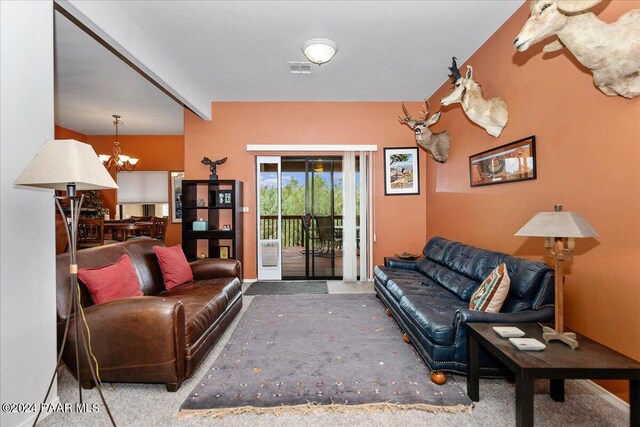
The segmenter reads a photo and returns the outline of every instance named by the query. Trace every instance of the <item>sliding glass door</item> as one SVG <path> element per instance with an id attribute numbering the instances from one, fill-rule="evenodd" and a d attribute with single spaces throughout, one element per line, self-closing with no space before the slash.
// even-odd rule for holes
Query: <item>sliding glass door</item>
<path id="1" fill-rule="evenodd" d="M 325 278 L 342 279 L 342 253 L 340 231 L 342 204 L 341 159 L 329 157 L 317 158 L 306 157 L 302 158 L 282 157 L 282 273 L 284 278 L 293 279 Z"/>
<path id="2" fill-rule="evenodd" d="M 306 263 L 306 278 L 342 278 L 342 232 L 341 228 L 342 220 L 342 161 L 338 158 L 324 158 L 320 159 L 306 159 L 306 197 L 305 216 L 309 232 L 305 235 Z"/>
<path id="3" fill-rule="evenodd" d="M 258 242 L 257 246 L 258 278 L 263 280 L 296 279 L 342 279 L 356 281 L 366 269 L 359 254 L 364 245 L 365 257 L 368 256 L 366 246 L 366 220 L 362 220 L 362 212 L 366 213 L 366 206 L 368 202 L 366 183 L 360 173 L 363 167 L 359 157 L 353 153 L 348 157 L 257 157 L 258 190 L 257 202 Z"/>

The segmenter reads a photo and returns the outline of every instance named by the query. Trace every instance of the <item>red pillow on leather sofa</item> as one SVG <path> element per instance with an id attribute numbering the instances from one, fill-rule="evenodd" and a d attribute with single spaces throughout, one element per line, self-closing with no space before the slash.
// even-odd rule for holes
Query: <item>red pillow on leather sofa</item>
<path id="1" fill-rule="evenodd" d="M 123 255 L 116 263 L 98 268 L 89 268 L 79 269 L 78 274 L 78 278 L 85 284 L 91 295 L 92 300 L 96 304 L 100 304 L 119 299 L 143 295 L 138 277 L 132 262 L 128 255 Z"/>
<path id="2" fill-rule="evenodd" d="M 153 249 L 157 256 L 166 289 L 169 290 L 179 285 L 193 280 L 193 272 L 180 245 L 170 247 L 154 246 Z"/>

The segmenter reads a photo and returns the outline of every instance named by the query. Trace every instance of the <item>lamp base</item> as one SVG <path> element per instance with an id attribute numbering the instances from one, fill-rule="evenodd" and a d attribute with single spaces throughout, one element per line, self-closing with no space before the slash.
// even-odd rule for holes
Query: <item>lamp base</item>
<path id="1" fill-rule="evenodd" d="M 548 342 L 549 341 L 558 340 L 568 345 L 573 349 L 578 348 L 578 342 L 576 338 L 576 334 L 569 332 L 558 332 L 551 328 L 546 326 L 542 326 L 543 330 L 543 339 Z"/>

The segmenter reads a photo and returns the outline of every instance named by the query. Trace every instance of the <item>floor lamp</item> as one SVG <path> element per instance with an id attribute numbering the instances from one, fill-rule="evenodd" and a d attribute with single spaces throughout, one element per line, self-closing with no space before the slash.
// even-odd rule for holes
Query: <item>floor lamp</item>
<path id="1" fill-rule="evenodd" d="M 113 418 L 103 395 L 90 354 L 85 325 L 80 325 L 82 320 L 77 277 L 77 234 L 80 211 L 83 199 L 83 195 L 77 195 L 76 190 L 89 190 L 112 189 L 119 188 L 90 145 L 73 140 L 46 141 L 34 158 L 15 181 L 15 185 L 67 191 L 65 196 L 54 196 L 57 207 L 61 215 L 67 219 L 68 226 L 66 230 L 67 235 L 70 260 L 70 298 L 63 338 L 53 375 L 44 399 L 46 402 L 52 387 L 67 339 L 72 309 L 75 319 L 76 347 L 76 371 L 80 403 L 82 403 L 82 393 L 80 373 L 80 357 L 86 358 L 93 381 L 97 386 L 101 398 L 111 422 L 115 426 Z M 61 201 L 69 201 L 70 215 L 66 217 Z M 33 424 L 35 426 L 41 413 L 42 406 Z M 80 346 L 84 352 L 80 354 Z"/>
<path id="2" fill-rule="evenodd" d="M 572 260 L 575 244 L 575 238 L 597 237 L 597 233 L 578 212 L 562 212 L 562 205 L 554 205 L 554 212 L 539 212 L 514 235 L 519 236 L 544 237 L 545 254 L 554 260 L 555 280 L 555 329 L 543 325 L 543 337 L 546 341 L 559 340 L 574 349 L 578 347 L 575 333 L 564 332 L 563 315 L 563 287 L 564 283 L 563 268 L 563 262 Z"/>

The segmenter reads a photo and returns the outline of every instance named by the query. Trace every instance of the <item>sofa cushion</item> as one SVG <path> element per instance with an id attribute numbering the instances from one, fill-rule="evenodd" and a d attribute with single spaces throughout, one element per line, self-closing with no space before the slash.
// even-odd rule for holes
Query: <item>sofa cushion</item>
<path id="1" fill-rule="evenodd" d="M 116 263 L 96 268 L 81 268 L 78 272 L 78 277 L 86 286 L 90 293 L 92 301 L 96 304 L 100 304 L 119 299 L 143 295 L 136 271 L 128 255 L 122 255 Z"/>
<path id="2" fill-rule="evenodd" d="M 428 259 L 418 261 L 418 271 L 435 282 L 457 295 L 462 300 L 468 302 L 472 295 L 479 285 L 480 281 L 473 280 L 462 274 L 451 269 L 446 266 L 439 264 Z"/>
<path id="3" fill-rule="evenodd" d="M 376 266 L 374 269 L 374 276 L 378 278 L 381 283 L 386 285 L 387 281 L 393 278 L 403 277 L 421 279 L 422 275 L 414 270 L 408 270 L 391 268 L 386 266 Z"/>
<path id="4" fill-rule="evenodd" d="M 506 254 L 491 251 L 466 245 L 459 242 L 452 241 L 438 237 L 434 237 L 428 242 L 423 251 L 428 259 L 436 262 L 470 279 L 475 281 L 479 284 L 487 277 L 494 268 L 504 261 Z"/>
<path id="5" fill-rule="evenodd" d="M 494 313 L 499 313 L 509 291 L 510 279 L 505 265 L 503 262 L 491 272 L 472 296 L 470 302 L 469 309 Z"/>
<path id="6" fill-rule="evenodd" d="M 510 288 L 510 296 L 525 299 L 533 299 L 544 285 L 545 281 L 549 279 L 549 275 L 553 275 L 553 270 L 548 266 L 541 262 L 537 262 L 515 257 L 508 256 L 505 260 L 511 281 Z M 552 282 L 554 277 L 551 277 Z"/>
<path id="7" fill-rule="evenodd" d="M 173 288 L 159 295 L 164 298 L 183 302 L 185 313 L 185 342 L 187 347 L 194 345 L 217 320 L 227 307 L 229 302 L 241 291 L 241 284 L 238 279 L 219 278 L 215 279 L 192 281 Z"/>
<path id="8" fill-rule="evenodd" d="M 181 245 L 178 245 L 170 247 L 154 246 L 153 249 L 157 256 L 162 273 L 165 286 L 167 290 L 169 290 L 175 287 L 193 280 L 193 274 L 190 266 L 182 249 Z"/>
<path id="9" fill-rule="evenodd" d="M 501 263 L 505 263 L 511 280 L 509 294 L 504 308 L 512 306 L 509 302 L 512 298 L 519 300 L 533 300 L 543 286 L 552 270 L 545 264 L 471 246 L 439 237 L 432 237 L 423 250 L 426 259 L 418 261 L 418 270 L 458 295 L 463 299 L 469 301 L 472 294 L 483 280 Z"/>
<path id="10" fill-rule="evenodd" d="M 416 271 L 412 270 L 397 269 L 381 266 L 377 266 L 374 270 L 375 275 L 385 287 L 389 289 L 393 296 L 399 301 L 404 294 L 404 288 L 409 289 L 419 287 L 421 283 L 429 280 L 424 275 Z"/>
<path id="11" fill-rule="evenodd" d="M 403 310 L 427 338 L 438 344 L 447 345 L 453 344 L 455 337 L 455 333 L 454 320 L 456 311 L 461 308 L 465 309 L 468 308 L 468 303 L 461 301 L 456 295 L 437 285 L 432 286 L 424 286 L 418 294 L 405 295 L 400 301 L 400 306 Z"/>
<path id="12" fill-rule="evenodd" d="M 108 245 L 104 248 L 109 248 L 122 247 L 130 257 L 138 274 L 143 294 L 147 296 L 154 296 L 166 290 L 163 281 L 162 273 L 158 262 L 158 258 L 152 247 L 165 245 L 159 240 L 148 237 L 139 237 L 134 239 L 130 239 L 123 243 Z M 87 252 L 87 249 L 82 252 Z"/>

